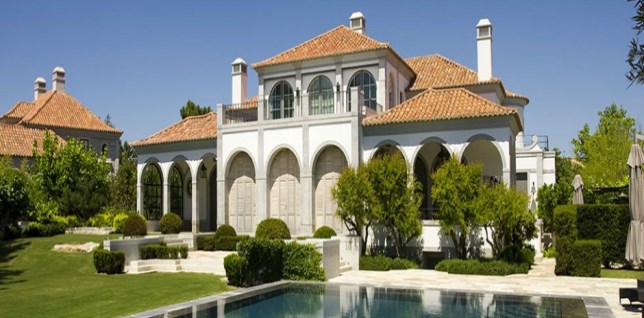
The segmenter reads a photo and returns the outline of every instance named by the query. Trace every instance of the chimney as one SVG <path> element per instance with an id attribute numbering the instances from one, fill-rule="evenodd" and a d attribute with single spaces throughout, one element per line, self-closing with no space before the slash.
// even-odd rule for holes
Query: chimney
<path id="1" fill-rule="evenodd" d="M 58 66 L 56 66 L 53 71 L 53 76 L 52 80 L 53 84 L 53 90 L 56 91 L 64 91 L 65 81 L 65 71 L 62 67 Z"/>
<path id="2" fill-rule="evenodd" d="M 46 92 L 46 82 L 44 78 L 40 77 L 39 77 L 35 79 L 34 94 L 34 101 L 38 99 L 40 96 Z"/>
<path id="3" fill-rule="evenodd" d="M 236 104 L 245 102 L 247 98 L 247 65 L 245 61 L 241 58 L 236 58 L 232 63 L 232 103 Z"/>
<path id="4" fill-rule="evenodd" d="M 362 12 L 357 11 L 359 12 L 354 12 L 350 17 L 350 29 L 360 34 L 366 34 L 366 20 Z"/>
<path id="5" fill-rule="evenodd" d="M 477 50 L 478 72 L 478 81 L 486 81 L 492 79 L 492 27 L 491 22 L 487 19 L 481 19 L 476 26 L 477 32 Z"/>

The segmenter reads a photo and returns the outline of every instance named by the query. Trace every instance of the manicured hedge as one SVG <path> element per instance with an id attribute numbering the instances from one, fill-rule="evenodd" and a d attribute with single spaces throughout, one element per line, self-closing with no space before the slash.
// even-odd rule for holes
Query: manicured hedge
<path id="1" fill-rule="evenodd" d="M 201 235 L 197 237 L 197 250 L 211 251 L 215 251 L 215 240 L 214 235 Z"/>
<path id="2" fill-rule="evenodd" d="M 557 206 L 554 211 L 553 225 L 555 233 L 555 245 L 557 252 L 556 258 L 555 273 L 557 275 L 570 275 L 574 265 L 575 260 L 572 256 L 571 250 L 574 242 L 577 238 L 577 224 L 576 210 L 575 206 L 569 205 L 564 206 Z"/>
<path id="3" fill-rule="evenodd" d="M 418 267 L 417 263 L 411 260 L 400 258 L 392 258 L 382 255 L 377 255 L 375 256 L 364 256 L 360 257 L 359 264 L 359 269 L 361 270 L 384 271 L 393 270 L 410 269 Z"/>
<path id="4" fill-rule="evenodd" d="M 625 263 L 625 253 L 626 243 L 631 216 L 627 205 L 581 205 L 577 207 L 577 220 L 578 238 L 585 240 L 594 239 L 601 240 L 602 250 L 602 262 L 605 267 L 609 267 L 611 263 Z"/>
<path id="5" fill-rule="evenodd" d="M 246 287 L 251 285 L 248 262 L 246 258 L 237 254 L 232 254 L 224 257 L 224 266 L 227 278 L 230 285 L 241 287 Z"/>
<path id="6" fill-rule="evenodd" d="M 186 259 L 188 255 L 188 250 L 187 246 L 167 246 L 164 244 L 150 244 L 140 248 L 140 255 L 142 260 L 151 259 L 177 259 L 181 258 Z"/>
<path id="7" fill-rule="evenodd" d="M 602 243 L 598 240 L 578 240 L 573 243 L 571 251 L 572 257 L 577 260 L 580 260 L 574 262 L 571 272 L 571 276 L 593 277 L 600 277 L 602 254 Z"/>
<path id="8" fill-rule="evenodd" d="M 310 280 L 317 281 L 324 281 L 326 278 L 323 268 L 320 266 L 322 261 L 322 255 L 313 244 L 299 244 L 296 242 L 292 242 L 284 247 L 283 258 L 284 258 L 283 271 L 283 278 L 290 280 L 302 280 L 306 281 Z"/>
<path id="9" fill-rule="evenodd" d="M 93 260 L 94 266 L 97 272 L 98 273 L 115 274 L 122 273 L 124 269 L 125 259 L 125 254 L 121 251 L 109 251 L 102 249 L 96 249 L 93 253 Z"/>
<path id="10" fill-rule="evenodd" d="M 499 257 L 500 259 L 509 263 L 515 263 L 519 264 L 524 263 L 530 267 L 534 264 L 534 260 L 536 253 L 533 247 L 531 246 L 509 245 L 500 253 Z"/>
<path id="11" fill-rule="evenodd" d="M 327 226 L 322 226 L 315 231 L 313 237 L 316 238 L 327 239 L 337 235 L 335 231 L 331 228 Z"/>
<path id="12" fill-rule="evenodd" d="M 238 242 L 249 239 L 249 236 L 245 235 L 233 236 L 228 236 L 216 237 L 216 235 L 208 235 L 204 236 L 199 236 L 197 239 L 197 250 L 212 251 L 218 250 L 231 251 L 235 251 L 237 246 Z"/>
<path id="13" fill-rule="evenodd" d="M 447 272 L 451 274 L 487 275 L 494 276 L 503 276 L 515 274 L 527 274 L 529 270 L 529 267 L 527 263 L 510 263 L 499 260 L 489 260 L 469 259 L 465 260 L 459 259 L 447 259 L 440 262 L 436 265 L 435 270 Z"/>
<path id="14" fill-rule="evenodd" d="M 232 226 L 225 224 L 218 227 L 214 235 L 215 238 L 219 238 L 225 236 L 230 236 L 234 237 L 238 235 L 237 234 L 235 230 Z"/>
<path id="15" fill-rule="evenodd" d="M 180 233 L 182 226 L 182 222 L 181 217 L 177 214 L 170 212 L 163 216 L 160 220 L 159 224 L 159 228 L 162 234 L 173 234 Z"/>
<path id="16" fill-rule="evenodd" d="M 137 214 L 133 214 L 128 217 L 124 222 L 123 233 L 124 236 L 143 236 L 147 235 L 147 225 L 145 220 L 142 216 Z"/>
<path id="17" fill-rule="evenodd" d="M 29 237 L 45 237 L 52 236 L 65 233 L 65 227 L 61 224 L 55 223 L 43 224 L 35 222 L 30 222 L 27 227 L 24 231 L 23 235 Z"/>
<path id="18" fill-rule="evenodd" d="M 260 222 L 257 227 L 255 235 L 256 238 L 265 239 L 291 239 L 290 231 L 287 226 L 285 222 L 280 219 L 269 218 Z"/>
<path id="19" fill-rule="evenodd" d="M 238 245 L 238 254 L 246 258 L 248 262 L 249 274 L 250 276 L 249 281 L 254 285 L 278 281 L 282 278 L 283 254 L 285 243 L 281 240 L 250 239 L 242 241 Z"/>

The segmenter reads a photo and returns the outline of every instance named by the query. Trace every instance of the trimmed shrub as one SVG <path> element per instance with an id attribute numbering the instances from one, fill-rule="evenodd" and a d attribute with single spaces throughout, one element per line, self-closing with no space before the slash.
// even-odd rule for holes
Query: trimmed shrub
<path id="1" fill-rule="evenodd" d="M 577 220 L 578 238 L 584 240 L 594 239 L 601 240 L 602 250 L 602 262 L 607 269 L 611 263 L 625 263 L 625 253 L 626 243 L 631 216 L 627 205 L 581 205 L 577 207 Z"/>
<path id="2" fill-rule="evenodd" d="M 150 244 L 140 248 L 140 255 L 142 260 L 151 259 L 177 259 L 181 258 L 185 259 L 188 255 L 188 250 L 187 246 L 167 246 L 164 244 Z"/>
<path id="3" fill-rule="evenodd" d="M 161 217 L 159 224 L 159 228 L 162 234 L 175 234 L 180 232 L 182 227 L 182 221 L 179 215 L 171 212 Z"/>
<path id="4" fill-rule="evenodd" d="M 241 235 L 239 236 L 224 236 L 217 238 L 216 236 L 214 239 L 214 246 L 215 250 L 228 251 L 236 251 L 238 242 L 249 239 L 249 236 L 245 235 Z"/>
<path id="5" fill-rule="evenodd" d="M 123 232 L 123 236 L 145 236 L 147 233 L 147 225 L 145 220 L 142 216 L 138 214 L 128 216 L 124 223 Z"/>
<path id="6" fill-rule="evenodd" d="M 225 236 L 230 236 L 234 237 L 238 235 L 237 234 L 235 230 L 232 226 L 225 224 L 218 227 L 214 235 L 215 238 L 219 238 Z"/>
<path id="7" fill-rule="evenodd" d="M 201 235 L 197 237 L 197 250 L 211 251 L 215 251 L 215 240 L 214 235 Z"/>
<path id="8" fill-rule="evenodd" d="M 407 269 L 418 268 L 417 263 L 411 260 L 406 259 L 402 258 L 391 258 L 384 255 L 378 255 L 374 256 L 364 256 L 360 257 L 359 264 L 359 269 L 362 270 L 382 271 L 395 270 Z"/>
<path id="9" fill-rule="evenodd" d="M 447 272 L 451 274 L 487 275 L 492 276 L 505 276 L 515 274 L 527 274 L 529 270 L 527 263 L 510 263 L 499 260 L 491 260 L 485 259 L 481 260 L 477 259 L 469 259 L 465 260 L 461 259 L 447 259 L 440 262 L 436 265 L 435 270 Z"/>
<path id="10" fill-rule="evenodd" d="M 109 251 L 102 249 L 96 249 L 93 253 L 93 260 L 94 266 L 97 272 L 98 273 L 115 274 L 122 273 L 124 269 L 125 259 L 125 254 L 121 251 Z"/>
<path id="11" fill-rule="evenodd" d="M 65 228 L 63 225 L 55 223 L 46 224 L 42 224 L 37 222 L 30 222 L 24 232 L 23 235 L 27 237 L 45 237 L 52 236 L 65 233 Z"/>
<path id="12" fill-rule="evenodd" d="M 573 243 L 571 250 L 572 257 L 574 261 L 572 265 L 571 276 L 593 277 L 600 277 L 602 257 L 602 242 L 598 240 L 578 240 Z"/>
<path id="13" fill-rule="evenodd" d="M 285 222 L 280 219 L 269 218 L 260 222 L 257 227 L 255 234 L 256 238 L 272 240 L 273 239 L 291 239 L 290 232 Z M 250 259 L 248 263 L 252 263 Z"/>
<path id="14" fill-rule="evenodd" d="M 124 227 L 125 221 L 129 216 L 128 214 L 124 213 L 120 213 L 115 216 L 114 215 L 114 219 L 112 227 L 112 231 L 116 233 L 123 233 L 123 229 Z"/>
<path id="15" fill-rule="evenodd" d="M 525 247 L 518 245 L 514 244 L 506 247 L 499 255 L 499 259 L 509 263 L 521 264 L 522 263 L 528 264 L 529 268 L 533 264 L 536 252 L 532 246 Z"/>
<path id="16" fill-rule="evenodd" d="M 316 238 L 323 239 L 327 239 L 337 235 L 335 231 L 331 228 L 327 226 L 322 226 L 315 231 L 313 237 Z"/>
<path id="17" fill-rule="evenodd" d="M 246 287 L 251 285 L 250 272 L 247 259 L 244 257 L 236 254 L 232 254 L 224 257 L 224 266 L 227 278 L 230 285 L 241 287 Z"/>
<path id="18" fill-rule="evenodd" d="M 322 259 L 322 255 L 313 244 L 299 244 L 296 242 L 292 242 L 284 247 L 283 258 L 284 258 L 283 271 L 283 278 L 291 280 L 318 281 L 323 281 L 326 279 L 324 271 L 321 265 Z"/>
<path id="19" fill-rule="evenodd" d="M 238 254 L 247 258 L 251 285 L 254 285 L 278 281 L 282 278 L 283 252 L 286 244 L 280 240 L 256 239 L 241 240 L 238 245 Z"/>
<path id="20" fill-rule="evenodd" d="M 568 205 L 563 206 L 557 206 L 554 211 L 553 223 L 555 234 L 555 245 L 557 252 L 556 258 L 555 273 L 557 275 L 570 275 L 574 260 L 570 251 L 574 242 L 577 237 L 577 216 L 576 206 Z"/>

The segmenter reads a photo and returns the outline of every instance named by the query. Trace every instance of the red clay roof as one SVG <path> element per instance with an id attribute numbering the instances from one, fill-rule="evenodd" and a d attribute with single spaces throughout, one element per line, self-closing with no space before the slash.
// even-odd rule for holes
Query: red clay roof
<path id="1" fill-rule="evenodd" d="M 360 34 L 343 25 L 341 25 L 333 29 L 305 42 L 266 60 L 253 64 L 253 68 L 259 68 L 267 66 L 332 56 L 362 52 L 388 49 L 397 55 L 388 43 L 380 42 L 373 39 L 363 34 Z"/>
<path id="2" fill-rule="evenodd" d="M 437 90 L 431 89 L 420 94 L 391 109 L 363 120 L 363 126 L 372 126 L 388 124 L 434 121 L 501 116 L 518 116 L 516 111 L 511 108 L 498 105 L 463 88 L 454 88 Z"/>
<path id="3" fill-rule="evenodd" d="M 429 55 L 405 59 L 417 76 L 410 88 L 411 91 L 424 90 L 439 86 L 459 85 L 478 82 L 478 73 L 469 68 L 444 57 L 438 54 Z"/>
<path id="4" fill-rule="evenodd" d="M 10 110 L 1 117 L 0 118 L 4 117 L 8 118 L 17 119 L 22 119 L 26 113 L 30 111 L 33 108 L 34 104 L 29 102 L 21 101 L 20 101 L 14 105 Z"/>
<path id="5" fill-rule="evenodd" d="M 45 127 L 55 127 L 105 132 L 122 134 L 122 131 L 109 126 L 102 120 L 70 95 L 62 91 L 54 91 L 52 90 L 40 96 L 37 100 L 33 102 L 31 107 L 21 106 L 16 105 L 4 116 L 14 113 L 18 116 L 23 110 L 27 109 L 19 123 L 19 124 L 40 126 Z"/>
<path id="6" fill-rule="evenodd" d="M 34 139 L 37 141 L 37 151 L 42 151 L 42 142 L 46 130 L 25 127 L 21 125 L 12 125 L 0 124 L 0 155 L 23 157 L 31 157 L 33 154 Z M 48 132 L 58 138 L 59 144 L 64 144 L 65 142 L 62 138 L 51 131 Z"/>
<path id="7" fill-rule="evenodd" d="M 189 141 L 216 139 L 217 135 L 217 115 L 213 112 L 204 115 L 188 117 L 156 133 L 149 137 L 136 141 L 131 144 L 133 146 L 141 146 Z"/>

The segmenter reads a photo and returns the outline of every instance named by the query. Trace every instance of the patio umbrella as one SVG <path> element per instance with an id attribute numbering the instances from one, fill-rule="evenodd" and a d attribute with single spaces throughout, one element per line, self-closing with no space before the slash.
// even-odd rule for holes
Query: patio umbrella
<path id="1" fill-rule="evenodd" d="M 574 191 L 573 198 L 573 204 L 578 205 L 580 205 L 584 203 L 583 199 L 583 195 L 582 191 L 584 186 L 583 180 L 579 174 L 576 174 L 572 183 Z"/>
<path id="2" fill-rule="evenodd" d="M 644 180 L 642 174 L 642 166 L 644 163 L 644 155 L 639 144 L 633 144 L 627 162 L 630 168 L 629 197 L 629 206 L 631 213 L 631 219 L 626 245 L 626 251 L 625 256 L 627 260 L 638 265 L 644 257 Z"/>

